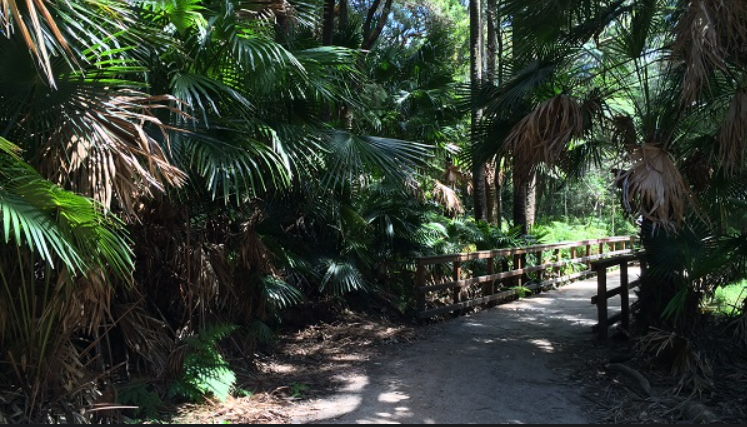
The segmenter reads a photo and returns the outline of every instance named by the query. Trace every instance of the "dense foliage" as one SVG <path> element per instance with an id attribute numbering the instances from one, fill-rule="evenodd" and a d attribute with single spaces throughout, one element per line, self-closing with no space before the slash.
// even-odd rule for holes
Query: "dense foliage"
<path id="1" fill-rule="evenodd" d="M 169 397 L 227 396 L 234 380 L 218 347 L 229 336 L 244 356 L 270 340 L 288 309 L 301 303 L 342 302 L 353 293 L 410 314 L 415 257 L 515 245 L 529 241 L 536 213 L 545 239 L 631 232 L 638 218 L 651 274 L 642 289 L 644 321 L 684 331 L 697 320 L 701 302 L 721 286 L 747 277 L 745 157 L 747 144 L 745 74 L 746 8 L 740 0 L 489 0 L 471 11 L 457 0 L 339 0 L 66 0 L 36 1 L 0 0 L 0 219 L 5 240 L 0 247 L 0 376 L 8 385 L 0 401 L 0 420 L 92 422 L 88 408 L 105 401 L 107 389 L 129 390 L 128 401 L 153 403 Z"/>

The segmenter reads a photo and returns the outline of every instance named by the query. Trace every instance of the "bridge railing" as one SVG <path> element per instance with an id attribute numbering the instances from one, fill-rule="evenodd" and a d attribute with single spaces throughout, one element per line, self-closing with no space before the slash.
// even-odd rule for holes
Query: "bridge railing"
<path id="1" fill-rule="evenodd" d="M 637 237 L 621 236 L 599 239 L 467 253 L 417 258 L 416 287 L 419 317 L 425 319 L 456 312 L 497 301 L 514 297 L 523 293 L 540 291 L 554 285 L 587 277 L 595 273 L 591 266 L 592 262 L 634 253 Z"/>
<path id="2" fill-rule="evenodd" d="M 630 331 L 630 317 L 632 309 L 630 302 L 630 290 L 640 287 L 641 278 L 631 281 L 629 275 L 629 265 L 633 263 L 639 263 L 641 276 L 646 272 L 646 263 L 641 252 L 632 254 L 593 262 L 591 268 L 597 273 L 598 289 L 598 294 L 591 298 L 591 304 L 597 306 L 599 323 L 592 328 L 593 332 L 597 334 L 600 339 L 605 340 L 609 337 L 609 328 L 620 322 L 624 331 Z M 620 268 L 620 286 L 613 289 L 608 289 L 607 271 L 611 268 Z M 609 305 L 608 300 L 616 296 L 620 296 L 620 312 L 610 317 L 608 309 Z"/>

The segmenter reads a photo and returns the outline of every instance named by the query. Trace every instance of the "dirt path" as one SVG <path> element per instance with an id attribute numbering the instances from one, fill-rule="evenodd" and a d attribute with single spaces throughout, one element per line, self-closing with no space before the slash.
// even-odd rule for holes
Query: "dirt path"
<path id="1" fill-rule="evenodd" d="M 592 279 L 567 286 L 561 289 L 504 305 L 473 315 L 425 327 L 418 341 L 385 347 L 380 355 L 365 363 L 351 367 L 335 376 L 336 389 L 329 397 L 300 403 L 294 406 L 290 414 L 296 423 L 489 423 L 591 423 L 584 408 L 589 405 L 581 396 L 581 385 L 570 381 L 567 375 L 582 351 L 592 345 L 591 327 L 596 321 L 596 308 L 590 304 L 590 297 L 596 293 L 596 280 Z M 632 271 L 631 279 L 637 278 L 637 271 Z M 610 287 L 617 286 L 611 277 Z"/>

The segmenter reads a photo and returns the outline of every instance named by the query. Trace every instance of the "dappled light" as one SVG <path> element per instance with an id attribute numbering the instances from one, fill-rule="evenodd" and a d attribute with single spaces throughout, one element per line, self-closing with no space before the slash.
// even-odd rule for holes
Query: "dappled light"
<path id="1" fill-rule="evenodd" d="M 304 423 L 706 423 L 747 421 L 747 300 L 747 45 L 747 0 L 0 0 L 0 380 L 0 424 Z"/>

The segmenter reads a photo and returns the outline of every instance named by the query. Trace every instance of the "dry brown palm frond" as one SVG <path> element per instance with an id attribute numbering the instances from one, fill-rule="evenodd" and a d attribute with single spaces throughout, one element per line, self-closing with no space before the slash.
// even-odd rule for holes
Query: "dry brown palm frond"
<path id="1" fill-rule="evenodd" d="M 169 358 L 175 347 L 175 339 L 170 337 L 167 325 L 163 322 L 150 316 L 140 304 L 121 304 L 113 307 L 113 315 L 127 347 L 130 351 L 148 362 L 148 371 L 158 377 L 169 373 Z"/>
<path id="2" fill-rule="evenodd" d="M 581 105 L 573 98 L 567 95 L 559 95 L 546 101 L 514 127 L 506 140 L 505 145 L 514 155 L 517 162 L 517 172 L 528 181 L 533 171 L 539 164 L 544 163 L 550 168 L 562 157 L 572 139 L 582 137 L 584 130 L 584 117 Z"/>
<path id="3" fill-rule="evenodd" d="M 651 354 L 656 360 L 667 365 L 672 375 L 679 380 L 674 393 L 679 394 L 685 390 L 690 390 L 693 395 L 702 393 L 713 387 L 713 381 L 714 373 L 710 362 L 698 349 L 693 341 L 674 332 L 670 332 L 653 328 L 651 332 L 640 341 L 637 346 L 639 351 Z"/>
<path id="4" fill-rule="evenodd" d="M 683 175 L 691 185 L 694 191 L 699 192 L 705 191 L 709 186 L 715 172 L 709 159 L 708 155 L 697 149 L 693 154 L 684 161 L 681 167 L 681 171 Z"/>
<path id="5" fill-rule="evenodd" d="M 49 31 L 52 37 L 68 55 L 70 59 L 74 61 L 74 56 L 53 17 L 43 0 L 28 0 L 19 8 L 19 0 L 0 0 L 0 28 L 6 37 L 11 37 L 16 28 L 20 33 L 28 49 L 35 57 L 38 64 L 51 86 L 55 87 L 55 82 L 45 35 L 45 26 Z M 31 27 L 27 23 L 28 18 L 31 22 Z"/>
<path id="6" fill-rule="evenodd" d="M 638 212 L 645 218 L 651 221 L 655 226 L 677 232 L 684 219 L 689 205 L 694 206 L 694 201 L 689 187 L 667 152 L 657 144 L 645 144 L 635 149 L 631 154 L 632 167 L 620 177 L 623 189 L 623 201 L 626 208 L 631 212 Z"/>
<path id="7" fill-rule="evenodd" d="M 294 8 L 292 4 L 286 0 L 244 0 L 240 5 L 236 12 L 238 17 L 245 19 L 259 19 L 263 20 L 272 19 L 276 17 L 285 17 L 293 15 Z"/>
<path id="8" fill-rule="evenodd" d="M 446 167 L 443 178 L 445 183 L 448 185 L 454 185 L 457 183 L 461 183 L 470 182 L 471 178 L 469 174 L 465 173 L 457 166 L 449 163 Z"/>
<path id="9" fill-rule="evenodd" d="M 625 115 L 618 115 L 613 118 L 611 122 L 613 129 L 615 141 L 622 145 L 627 147 L 632 146 L 637 142 L 637 132 L 634 119 L 632 117 Z"/>
<path id="10" fill-rule="evenodd" d="M 141 93 L 127 90 L 118 92 L 105 98 L 98 97 L 84 109 L 73 114 L 66 114 L 55 133 L 48 139 L 45 160 L 40 169 L 44 175 L 61 184 L 71 183 L 75 190 L 93 198 L 109 209 L 114 198 L 118 199 L 120 206 L 128 213 L 134 213 L 134 198 L 141 194 L 150 194 L 151 190 L 164 191 L 166 185 L 178 187 L 185 183 L 186 175 L 170 163 L 164 149 L 148 132 L 148 128 L 155 129 L 167 144 L 169 140 L 167 131 L 174 129 L 162 123 L 154 114 L 156 109 L 167 109 L 172 112 L 181 112 L 165 103 L 176 101 L 170 96 L 151 97 Z"/>
<path id="11" fill-rule="evenodd" d="M 87 272 L 86 276 L 72 278 L 68 270 L 61 271 L 58 278 L 57 295 L 52 299 L 48 313 L 53 316 L 59 316 L 55 321 L 62 330 L 68 332 L 83 331 L 90 335 L 94 336 L 109 319 L 107 315 L 113 295 L 113 288 L 104 271 L 98 269 Z"/>
<path id="12" fill-rule="evenodd" d="M 719 136 L 719 158 L 723 169 L 727 176 L 735 176 L 741 172 L 744 168 L 745 159 L 747 152 L 747 90 L 741 89 L 735 94 L 733 99 L 725 121 L 721 129 Z"/>
<path id="13" fill-rule="evenodd" d="M 685 84 L 683 99 L 687 103 L 694 101 L 699 93 L 708 88 L 709 77 L 714 70 L 720 70 L 729 73 L 727 63 L 744 56 L 747 43 L 747 2 L 740 0 L 692 0 L 676 30 L 677 37 L 674 50 L 686 63 Z"/>
<path id="14" fill-rule="evenodd" d="M 460 199 L 453 189 L 434 179 L 434 184 L 432 192 L 435 199 L 444 209 L 447 213 L 463 213 L 464 209 Z"/>

